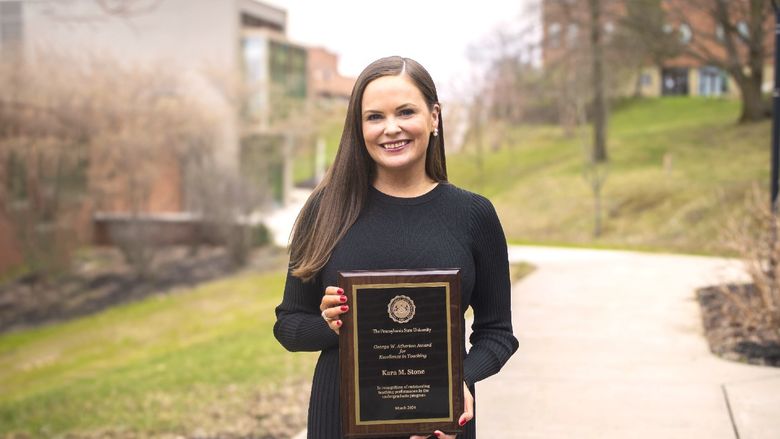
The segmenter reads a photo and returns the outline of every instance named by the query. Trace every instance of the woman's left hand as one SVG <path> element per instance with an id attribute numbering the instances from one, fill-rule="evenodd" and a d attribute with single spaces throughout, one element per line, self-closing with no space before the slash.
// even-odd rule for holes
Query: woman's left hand
<path id="1" fill-rule="evenodd" d="M 459 419 L 459 425 L 463 426 L 474 417 L 473 409 L 474 405 L 474 400 L 472 395 L 465 383 L 464 384 L 464 412 Z M 437 429 L 433 434 L 434 437 L 441 439 L 455 439 L 457 435 L 448 435 Z M 410 439 L 425 439 L 431 436 L 423 436 L 415 435 L 410 437 Z"/>

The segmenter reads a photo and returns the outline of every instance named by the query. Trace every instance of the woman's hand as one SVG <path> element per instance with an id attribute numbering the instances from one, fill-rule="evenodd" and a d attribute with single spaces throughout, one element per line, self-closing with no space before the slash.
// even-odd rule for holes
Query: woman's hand
<path id="1" fill-rule="evenodd" d="M 347 298 L 344 294 L 343 289 L 333 286 L 328 286 L 322 299 L 320 307 L 322 317 L 333 331 L 339 334 L 339 328 L 342 326 L 341 315 L 349 310 L 349 306 L 346 304 Z"/>
<path id="2" fill-rule="evenodd" d="M 459 419 L 459 425 L 464 426 L 468 422 L 473 419 L 474 415 L 473 411 L 474 403 L 473 397 L 465 383 L 464 384 L 464 412 Z M 433 434 L 434 437 L 441 439 L 455 439 L 456 435 L 448 435 L 437 429 Z M 410 437 L 410 439 L 425 439 L 431 436 L 423 436 L 415 435 Z"/>

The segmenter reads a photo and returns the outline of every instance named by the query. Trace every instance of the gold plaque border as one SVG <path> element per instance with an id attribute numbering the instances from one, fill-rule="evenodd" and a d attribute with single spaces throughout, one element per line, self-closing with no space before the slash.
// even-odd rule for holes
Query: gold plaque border
<path id="1" fill-rule="evenodd" d="M 450 304 L 450 282 L 420 282 L 418 283 L 385 283 L 352 285 L 352 292 L 353 302 L 351 311 L 353 315 L 354 364 L 355 368 L 354 380 L 355 412 L 356 425 L 397 424 L 448 421 L 453 419 L 452 408 L 453 404 L 452 385 L 452 348 Z M 358 317 L 357 295 L 358 290 L 388 288 L 419 288 L 422 287 L 445 287 L 447 318 L 446 326 L 447 336 L 448 386 L 448 397 L 449 417 L 443 418 L 422 418 L 395 420 L 363 421 L 360 414 L 359 370 Z"/>

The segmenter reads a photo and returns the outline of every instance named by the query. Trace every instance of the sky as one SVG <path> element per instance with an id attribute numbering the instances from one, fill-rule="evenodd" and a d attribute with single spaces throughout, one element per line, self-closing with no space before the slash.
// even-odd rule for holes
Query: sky
<path id="1" fill-rule="evenodd" d="M 384 56 L 399 55 L 417 60 L 428 70 L 437 86 L 441 100 L 447 100 L 446 93 L 454 94 L 466 87 L 474 73 L 468 57 L 470 47 L 476 47 L 491 39 L 498 29 L 520 28 L 519 23 L 528 19 L 527 6 L 534 0 L 479 0 L 475 1 L 439 0 L 395 0 L 391 1 L 341 0 L 326 1 L 304 0 L 261 0 L 264 2 L 287 10 L 288 29 L 286 34 L 294 42 L 312 46 L 321 46 L 340 55 L 339 70 L 346 76 L 356 76 L 371 62 Z"/>

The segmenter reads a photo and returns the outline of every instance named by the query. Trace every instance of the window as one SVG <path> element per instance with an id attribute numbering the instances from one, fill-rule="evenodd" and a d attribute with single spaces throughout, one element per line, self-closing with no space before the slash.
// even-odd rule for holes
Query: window
<path id="1" fill-rule="evenodd" d="M 727 92 L 728 79 L 726 73 L 717 67 L 706 66 L 699 69 L 699 95 L 704 96 L 709 96 L 714 97 L 721 96 Z"/>
<path id="2" fill-rule="evenodd" d="M 567 44 L 570 45 L 574 45 L 576 44 L 579 33 L 579 28 L 577 24 L 576 23 L 572 23 L 568 25 L 567 32 Z"/>
<path id="3" fill-rule="evenodd" d="M 737 30 L 740 35 L 745 38 L 747 38 L 750 36 L 750 32 L 748 24 L 744 21 L 741 21 L 737 23 Z"/>
<path id="4" fill-rule="evenodd" d="M 652 76 L 648 73 L 642 73 L 640 77 L 640 85 L 644 87 L 651 86 L 652 84 Z"/>
<path id="5" fill-rule="evenodd" d="M 686 23 L 682 23 L 679 28 L 680 38 L 680 42 L 684 44 L 688 44 L 691 42 L 693 34 L 690 26 Z"/>
<path id="6" fill-rule="evenodd" d="M 11 199 L 17 201 L 23 200 L 27 198 L 27 173 L 26 164 L 23 158 L 13 152 L 12 151 L 8 157 L 7 166 L 7 181 L 5 182 Z"/>
<path id="7" fill-rule="evenodd" d="M 716 27 L 715 31 L 715 35 L 718 41 L 724 42 L 725 38 L 725 34 L 724 27 L 720 24 L 719 23 Z"/>
<path id="8" fill-rule="evenodd" d="M 554 48 L 560 46 L 560 42 L 561 24 L 553 22 L 549 25 L 548 30 L 548 34 L 549 46 Z"/>
<path id="9" fill-rule="evenodd" d="M 20 43 L 22 39 L 23 35 L 22 6 L 22 1 L 0 1 L 0 46 L 6 46 L 12 44 Z"/>

